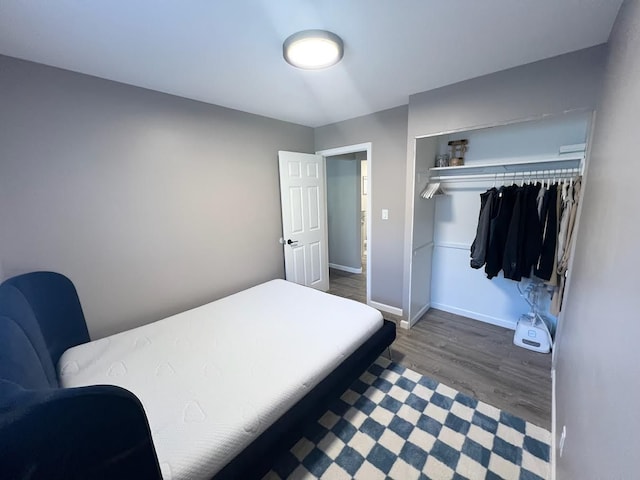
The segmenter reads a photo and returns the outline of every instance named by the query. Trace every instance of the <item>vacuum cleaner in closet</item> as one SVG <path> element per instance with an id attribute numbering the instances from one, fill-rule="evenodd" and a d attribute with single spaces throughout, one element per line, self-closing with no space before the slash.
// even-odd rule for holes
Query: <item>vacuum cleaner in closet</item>
<path id="1" fill-rule="evenodd" d="M 542 315 L 539 312 L 539 307 L 542 297 L 546 292 L 546 287 L 543 283 L 531 282 L 523 292 L 518 285 L 520 293 L 531 306 L 531 312 L 522 316 L 517 323 L 513 341 L 515 345 L 534 351 L 542 353 L 550 353 L 552 344 L 552 337 L 549 326 Z"/>

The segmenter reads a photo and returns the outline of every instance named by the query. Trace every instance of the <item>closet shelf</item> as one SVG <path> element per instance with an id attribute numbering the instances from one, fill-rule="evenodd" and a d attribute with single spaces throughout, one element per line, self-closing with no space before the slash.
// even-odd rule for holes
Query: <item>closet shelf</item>
<path id="1" fill-rule="evenodd" d="M 513 161 L 478 164 L 470 164 L 459 166 L 437 167 L 428 168 L 430 171 L 447 173 L 459 171 L 464 172 L 475 170 L 482 170 L 482 173 L 499 173 L 523 170 L 543 170 L 579 167 L 584 159 L 584 152 L 576 154 L 566 154 L 553 157 L 546 157 L 542 159 L 521 160 Z"/>
<path id="2" fill-rule="evenodd" d="M 571 175 L 582 174 L 584 156 L 584 152 L 575 152 L 577 153 L 566 154 L 538 159 L 519 160 L 496 163 L 474 164 L 470 164 L 461 166 L 435 167 L 429 168 L 430 176 L 430 181 L 439 180 L 447 180 L 466 179 L 470 177 L 483 177 L 488 178 L 489 176 L 511 174 L 532 174 L 544 172 L 554 172 L 560 174 Z"/>

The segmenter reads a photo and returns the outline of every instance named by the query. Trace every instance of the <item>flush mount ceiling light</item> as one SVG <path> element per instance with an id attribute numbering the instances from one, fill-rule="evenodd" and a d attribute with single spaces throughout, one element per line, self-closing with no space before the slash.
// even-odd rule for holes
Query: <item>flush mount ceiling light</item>
<path id="1" fill-rule="evenodd" d="M 294 67 L 311 70 L 323 69 L 334 65 L 342 59 L 343 55 L 343 42 L 336 34 L 322 30 L 308 30 L 294 33 L 286 39 L 283 45 L 283 55 L 285 60 Z"/>

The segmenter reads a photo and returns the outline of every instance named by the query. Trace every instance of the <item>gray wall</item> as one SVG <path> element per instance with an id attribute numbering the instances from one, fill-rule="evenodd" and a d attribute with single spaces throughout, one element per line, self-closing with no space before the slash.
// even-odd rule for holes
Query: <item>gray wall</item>
<path id="1" fill-rule="evenodd" d="M 578 109 L 594 109 L 600 91 L 602 74 L 606 53 L 606 46 L 601 45 L 476 78 L 448 86 L 410 96 L 409 107 L 408 133 L 411 143 L 415 136 L 433 134 L 505 123 Z"/>
<path id="2" fill-rule="evenodd" d="M 361 201 L 360 192 L 360 161 L 355 159 L 355 155 L 351 155 L 351 159 L 331 157 L 327 157 L 326 162 L 327 195 L 328 237 L 329 263 L 354 269 L 361 269 L 362 265 L 361 248 L 361 238 L 360 205 Z"/>
<path id="3" fill-rule="evenodd" d="M 587 177 L 580 229 L 574 256 L 574 265 L 569 293 L 558 333 L 556 355 L 556 419 L 557 441 L 564 424 L 568 430 L 563 456 L 557 459 L 557 479 L 623 479 L 638 478 L 638 452 L 640 448 L 640 404 L 638 340 L 640 336 L 638 281 L 640 266 L 637 246 L 640 242 L 638 168 L 640 109 L 640 2 L 633 0 L 624 3 L 612 32 L 609 45 L 610 49 L 602 98 L 598 111 Z"/>
<path id="4" fill-rule="evenodd" d="M 269 279 L 283 276 L 283 252 L 278 242 L 281 232 L 277 150 L 313 152 L 313 129 L 0 56 L 0 261 L 5 277 L 36 269 L 48 269 L 67 274 L 77 285 L 92 337 L 99 337 L 164 317 Z"/>
<path id="5" fill-rule="evenodd" d="M 403 106 L 373 114 L 321 127 L 315 129 L 315 150 L 320 150 L 368 142 L 372 142 L 372 157 L 369 162 L 369 174 L 372 184 L 371 237 L 368 241 L 368 253 L 371 257 L 371 297 L 373 301 L 399 308 L 402 308 L 402 269 L 405 202 L 407 107 Z M 389 220 L 381 220 L 381 209 L 389 209 Z"/>

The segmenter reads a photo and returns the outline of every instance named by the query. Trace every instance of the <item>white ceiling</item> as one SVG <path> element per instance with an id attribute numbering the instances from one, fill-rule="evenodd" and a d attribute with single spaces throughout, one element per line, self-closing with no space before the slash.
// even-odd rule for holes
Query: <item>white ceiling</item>
<path id="1" fill-rule="evenodd" d="M 409 95 L 507 68 L 606 42 L 622 0 L 192 0 L 0 0 L 0 53 L 176 95 L 306 125 L 318 126 L 408 103 Z M 314 28 L 327 29 L 343 37 L 346 51 L 342 63 L 325 71 L 300 71 L 289 66 L 282 58 L 282 42 L 293 32 Z"/>

